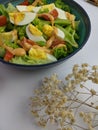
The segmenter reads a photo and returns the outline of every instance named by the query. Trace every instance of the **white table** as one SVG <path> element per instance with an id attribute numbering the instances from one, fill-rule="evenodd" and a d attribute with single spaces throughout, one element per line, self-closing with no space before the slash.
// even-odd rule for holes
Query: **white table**
<path id="1" fill-rule="evenodd" d="M 91 34 L 87 43 L 83 48 L 82 50 L 81 50 L 74 56 L 69 60 L 68 61 L 56 66 L 56 67 L 46 69 L 30 71 L 26 70 L 20 70 L 9 67 L 1 63 L 0 64 L 0 130 L 40 130 L 40 128 L 36 128 L 36 127 L 33 123 L 32 117 L 30 112 L 29 111 L 29 104 L 28 106 L 29 101 L 29 97 L 32 96 L 33 90 L 36 86 L 38 86 L 40 82 L 43 77 L 48 76 L 49 76 L 54 73 L 57 73 L 61 79 L 64 79 L 65 75 L 69 72 L 71 71 L 72 66 L 76 63 L 78 64 L 85 63 L 85 62 L 91 65 L 98 64 L 98 18 L 98 7 L 92 5 L 87 3 L 83 0 L 74 0 L 78 3 L 86 10 L 90 18 L 91 22 Z"/>

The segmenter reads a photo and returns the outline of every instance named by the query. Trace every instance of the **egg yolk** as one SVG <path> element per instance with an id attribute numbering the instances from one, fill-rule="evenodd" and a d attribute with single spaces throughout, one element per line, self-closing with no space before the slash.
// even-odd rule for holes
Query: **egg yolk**
<path id="1" fill-rule="evenodd" d="M 41 36 L 42 34 L 42 32 L 36 27 L 31 24 L 29 26 L 29 30 L 33 35 L 37 36 Z"/>
<path id="2" fill-rule="evenodd" d="M 50 37 L 51 36 L 53 31 L 53 27 L 49 25 L 48 26 L 47 24 L 43 26 L 43 31 L 46 36 Z"/>
<path id="3" fill-rule="evenodd" d="M 9 13 L 10 19 L 15 23 L 13 24 L 17 24 L 16 25 L 24 19 L 25 15 L 23 12 L 17 12 L 13 13 Z"/>
<path id="4" fill-rule="evenodd" d="M 36 48 L 31 48 L 29 52 L 29 56 L 35 59 L 46 59 L 47 57 L 46 53 L 42 50 L 40 48 L 34 49 Z"/>

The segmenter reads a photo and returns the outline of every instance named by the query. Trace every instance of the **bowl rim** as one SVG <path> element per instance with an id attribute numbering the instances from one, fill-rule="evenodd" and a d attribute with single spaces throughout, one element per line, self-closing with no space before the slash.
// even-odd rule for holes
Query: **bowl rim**
<path id="1" fill-rule="evenodd" d="M 80 14 L 82 12 L 85 17 L 85 18 L 87 21 L 88 30 L 86 30 L 87 32 L 86 37 L 83 42 L 82 45 L 78 46 L 80 47 L 78 48 L 73 52 L 64 58 L 60 59 L 56 61 L 44 64 L 32 65 L 26 65 L 13 63 L 7 62 L 2 59 L 3 58 L 0 58 L 0 62 L 1 62 L 8 65 L 20 68 L 33 68 L 31 69 L 35 68 L 33 69 L 38 68 L 42 68 L 55 65 L 59 64 L 66 61 L 68 59 L 75 55 L 78 51 L 79 53 L 79 49 L 80 51 L 84 46 L 89 38 L 91 31 L 91 22 L 89 17 L 87 13 L 83 7 L 79 4 L 73 0 L 69 1 L 71 0 L 63 0 L 63 2 L 65 2 L 70 6 L 74 6 L 78 8 L 79 10 L 80 8 Z M 13 0 L 8 1 L 9 0 L 5 0 L 4 3 L 12 2 Z M 18 1 L 16 0 L 14 0 L 14 1 Z"/>

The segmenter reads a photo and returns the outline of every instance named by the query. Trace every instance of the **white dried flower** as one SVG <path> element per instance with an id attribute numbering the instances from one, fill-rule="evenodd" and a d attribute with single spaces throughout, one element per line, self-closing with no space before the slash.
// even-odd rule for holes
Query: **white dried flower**
<path id="1" fill-rule="evenodd" d="M 31 98 L 31 102 L 32 114 L 39 119 L 38 124 L 44 127 L 47 126 L 48 121 L 50 121 L 50 123 L 57 123 L 57 127 L 58 126 L 60 127 L 56 129 L 65 130 L 73 130 L 77 129 L 90 130 L 94 130 L 95 126 L 96 127 L 98 128 L 98 125 L 94 124 L 95 122 L 95 118 L 98 118 L 98 104 L 96 104 L 98 101 L 95 102 L 91 99 L 95 97 L 97 99 L 98 99 L 98 95 L 96 90 L 93 87 L 93 85 L 92 86 L 92 88 L 89 88 L 89 86 L 86 86 L 89 81 L 93 84 L 96 84 L 98 84 L 98 66 L 94 65 L 95 66 L 91 66 L 86 63 L 84 63 L 79 66 L 80 65 L 76 64 L 74 65 L 71 73 L 67 75 L 65 79 L 67 81 L 65 82 L 64 82 L 58 78 L 57 74 L 53 74 L 53 75 L 49 77 L 45 77 L 41 85 L 42 86 L 35 90 L 35 94 L 34 97 Z M 82 119 L 86 125 L 85 127 L 78 124 L 76 123 L 78 122 L 76 116 L 79 114 L 80 119 Z M 83 106 L 88 108 L 87 110 L 88 110 L 86 113 L 84 109 L 81 112 L 81 108 Z M 85 98 L 85 94 L 87 96 L 84 101 L 82 98 L 80 98 L 82 94 Z M 89 112 L 89 108 L 91 108 L 95 111 L 90 111 Z M 90 103 L 88 102 L 90 99 Z M 80 91 L 78 90 L 79 88 L 80 90 Z M 83 92 L 82 90 L 83 88 Z"/>
<path id="2" fill-rule="evenodd" d="M 90 90 L 90 91 L 93 97 L 93 95 L 96 95 L 96 91 L 93 89 Z"/>
<path id="3" fill-rule="evenodd" d="M 98 65 L 94 65 L 93 67 L 92 65 L 92 70 L 98 70 Z"/>

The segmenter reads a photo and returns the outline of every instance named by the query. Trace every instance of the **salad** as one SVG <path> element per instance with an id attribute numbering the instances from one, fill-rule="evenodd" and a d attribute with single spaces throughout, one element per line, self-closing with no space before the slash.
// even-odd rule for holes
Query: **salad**
<path id="1" fill-rule="evenodd" d="M 30 65 L 46 64 L 47 63 L 54 62 L 60 59 L 65 57 L 71 53 L 73 52 L 74 48 L 78 48 L 78 44 L 77 42 L 79 38 L 78 33 L 78 31 L 79 21 L 76 20 L 76 16 L 70 12 L 70 7 L 61 1 L 62 0 L 57 0 L 53 3 L 49 3 L 48 5 L 46 0 L 36 0 L 34 1 L 30 0 L 25 0 L 24 2 L 20 3 L 17 5 L 13 5 L 12 3 L 8 3 L 6 6 L 2 4 L 0 4 L 0 56 L 4 61 L 17 64 Z"/>

